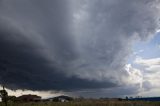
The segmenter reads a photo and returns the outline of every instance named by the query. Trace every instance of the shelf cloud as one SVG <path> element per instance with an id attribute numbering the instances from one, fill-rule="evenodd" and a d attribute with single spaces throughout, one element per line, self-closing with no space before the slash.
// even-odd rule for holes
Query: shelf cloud
<path id="1" fill-rule="evenodd" d="M 0 83 L 11 89 L 47 90 L 59 90 L 66 91 L 86 89 L 96 89 L 116 87 L 128 84 L 138 84 L 142 82 L 138 81 L 134 81 L 129 78 L 133 77 L 137 78 L 140 75 L 130 71 L 135 71 L 134 69 L 130 70 L 126 70 L 127 60 L 131 53 L 132 44 L 137 40 L 146 40 L 154 36 L 154 33 L 159 29 L 159 0 L 134 0 L 130 1 L 126 0 L 82 0 L 27 0 L 16 0 L 12 1 L 8 0 L 1 0 L 0 3 Z"/>

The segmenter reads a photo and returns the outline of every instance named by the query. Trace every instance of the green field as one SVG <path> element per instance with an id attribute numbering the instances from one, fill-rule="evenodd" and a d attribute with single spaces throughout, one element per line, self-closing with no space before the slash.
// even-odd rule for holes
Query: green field
<path id="1" fill-rule="evenodd" d="M 85 101 L 77 102 L 73 101 L 75 102 L 67 102 L 63 103 L 59 102 L 38 102 L 22 103 L 8 103 L 8 106 L 160 106 L 160 102 L 143 102 L 139 101 L 137 102 L 133 101 L 135 102 L 131 101 Z M 0 106 L 6 106 L 2 103 L 0 103 Z"/>

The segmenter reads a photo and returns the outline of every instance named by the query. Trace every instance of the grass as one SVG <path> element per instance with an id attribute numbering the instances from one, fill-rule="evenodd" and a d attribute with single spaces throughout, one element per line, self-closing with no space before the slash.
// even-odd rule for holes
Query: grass
<path id="1" fill-rule="evenodd" d="M 86 101 L 76 102 L 78 101 L 68 102 L 63 103 L 59 102 L 37 102 L 21 103 L 16 103 L 10 102 L 9 101 L 8 106 L 160 106 L 160 102 L 150 102 L 136 101 L 138 102 L 132 101 L 98 101 L 94 100 L 96 101 Z M 6 106 L 2 103 L 0 103 L 0 106 Z"/>

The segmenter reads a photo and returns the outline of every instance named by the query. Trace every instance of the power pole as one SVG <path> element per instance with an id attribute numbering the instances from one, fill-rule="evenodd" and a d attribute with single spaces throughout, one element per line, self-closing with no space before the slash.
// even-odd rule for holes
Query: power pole
<path id="1" fill-rule="evenodd" d="M 7 106 L 7 93 L 4 86 L 3 85 L 4 96 L 3 100 L 4 99 L 5 106 Z"/>
<path id="2" fill-rule="evenodd" d="M 3 83 L 6 81 L 4 80 L 3 77 L 5 77 L 5 74 L 2 74 L 2 78 L 2 79 L 5 81 L 3 81 L 2 84 L 3 90 L 1 90 L 2 95 L 1 93 L 2 99 L 3 103 L 4 101 L 5 106 L 7 106 L 8 96 L 8 94 L 6 90 L 5 89 L 4 84 L 6 83 Z M 2 67 L 1 66 L 0 68 L 2 68 L 2 70 L 5 71 L 7 70 L 7 65 L 10 63 L 8 61 L 2 58 L 2 60 L 0 62 L 2 61 Z M 0 57 L 0 59 L 1 59 L 1 58 Z"/>
<path id="3" fill-rule="evenodd" d="M 4 83 L 5 81 L 3 81 L 2 86 L 3 87 L 3 90 L 1 92 L 2 93 L 2 100 L 4 102 L 5 106 L 7 106 L 7 99 L 8 99 L 8 94 L 7 91 L 5 89 L 4 85 L 5 83 Z M 2 67 L 0 67 L 0 68 L 2 68 L 3 71 L 6 71 L 7 70 L 7 64 L 8 64 L 8 61 L 7 61 L 5 59 L 3 60 L 3 58 L 2 58 Z M 5 74 L 2 74 L 2 79 L 5 76 Z M 3 79 L 3 80 L 5 80 Z M 1 58 L 0 58 L 1 59 Z"/>

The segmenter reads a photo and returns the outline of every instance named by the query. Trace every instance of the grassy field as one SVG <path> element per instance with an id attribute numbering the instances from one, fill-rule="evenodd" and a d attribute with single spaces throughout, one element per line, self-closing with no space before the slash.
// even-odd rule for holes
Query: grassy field
<path id="1" fill-rule="evenodd" d="M 126 101 L 83 101 L 79 102 L 67 102 L 63 103 L 59 102 L 38 102 L 22 103 L 8 103 L 8 106 L 160 106 L 160 102 L 144 102 L 138 101 L 140 102 Z M 2 103 L 0 103 L 0 106 L 6 106 Z"/>

